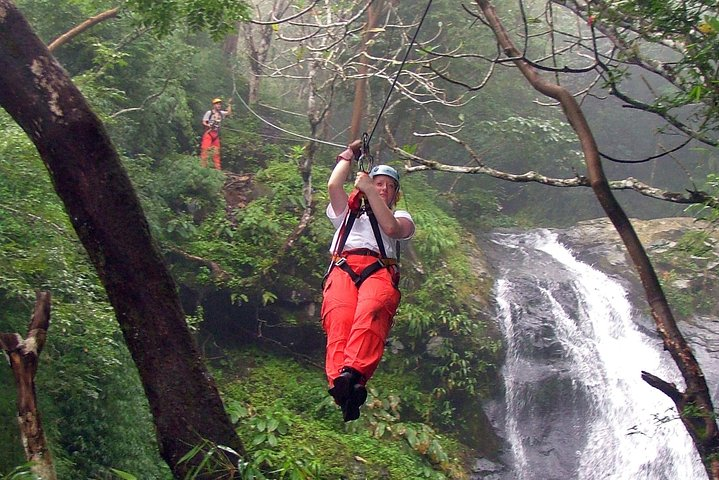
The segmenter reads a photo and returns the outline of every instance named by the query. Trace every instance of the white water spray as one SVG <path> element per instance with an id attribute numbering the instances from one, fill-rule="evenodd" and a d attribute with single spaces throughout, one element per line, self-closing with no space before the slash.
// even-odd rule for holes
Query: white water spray
<path id="1" fill-rule="evenodd" d="M 512 449 L 513 477 L 519 480 L 549 479 L 566 480 L 705 480 L 706 475 L 688 434 L 678 419 L 672 401 L 641 379 L 640 372 L 644 370 L 681 385 L 682 380 L 668 354 L 663 352 L 659 341 L 641 332 L 632 319 L 633 310 L 621 285 L 594 268 L 575 259 L 570 251 L 558 242 L 554 234 L 544 231 L 518 235 L 503 235 L 496 240 L 508 251 L 510 259 L 496 285 L 498 312 L 507 346 L 507 357 L 503 372 L 506 391 L 505 435 Z M 551 432 L 557 422 L 562 425 L 557 432 Z"/>

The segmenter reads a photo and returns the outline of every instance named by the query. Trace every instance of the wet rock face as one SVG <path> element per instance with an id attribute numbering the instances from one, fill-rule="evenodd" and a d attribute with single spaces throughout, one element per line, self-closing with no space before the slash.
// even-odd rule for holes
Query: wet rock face
<path id="1" fill-rule="evenodd" d="M 716 298 L 719 288 L 719 236 L 715 233 L 709 238 L 705 255 L 697 255 L 684 250 L 680 244 L 685 234 L 705 232 L 707 225 L 688 217 L 676 217 L 652 220 L 632 220 L 632 224 L 653 264 L 656 273 L 667 289 L 671 301 L 672 293 L 685 296 L 684 301 L 695 296 L 693 308 L 680 308 L 680 304 L 674 306 L 674 313 L 677 318 L 690 321 L 693 316 L 687 313 L 719 315 L 719 309 L 702 299 Z M 579 260 L 594 266 L 616 279 L 632 293 L 632 297 L 637 299 L 644 298 L 644 292 L 635 269 L 620 237 L 609 220 L 604 218 L 582 222 L 569 229 L 559 232 L 560 240 L 573 250 Z"/>
<path id="2" fill-rule="evenodd" d="M 502 465 L 486 459 L 477 459 L 472 469 L 473 479 L 492 480 L 501 478 L 499 475 L 503 473 L 507 468 Z"/>
<path id="3" fill-rule="evenodd" d="M 707 378 L 714 399 L 719 401 L 719 305 L 719 234 L 711 231 L 704 254 L 687 252 L 683 255 L 672 255 L 686 233 L 707 231 L 707 225 L 687 216 L 650 220 L 632 220 L 633 225 L 648 254 L 663 285 L 679 327 L 691 346 Z M 654 326 L 648 311 L 644 292 L 635 269 L 616 230 L 608 219 L 597 219 L 579 223 L 575 226 L 560 233 L 560 240 L 571 248 L 581 261 L 592 264 L 621 283 L 629 291 L 633 304 L 647 313 L 643 327 L 653 330 Z"/>
<path id="4" fill-rule="evenodd" d="M 576 226 L 560 232 L 560 240 L 572 249 L 580 260 L 587 263 L 596 265 L 606 273 L 619 275 L 623 277 L 629 275 L 636 276 L 632 265 L 623 243 L 612 223 L 605 218 L 579 222 Z M 632 220 L 632 223 L 650 258 L 675 245 L 684 233 L 693 229 L 702 228 L 691 218 L 677 217 L 652 220 Z"/>
<path id="5" fill-rule="evenodd" d="M 697 317 L 693 323 L 685 322 L 681 322 L 679 326 L 683 334 L 688 340 L 695 355 L 706 377 L 713 400 L 715 404 L 719 399 L 719 320 L 715 317 L 711 318 L 705 317 Z"/>

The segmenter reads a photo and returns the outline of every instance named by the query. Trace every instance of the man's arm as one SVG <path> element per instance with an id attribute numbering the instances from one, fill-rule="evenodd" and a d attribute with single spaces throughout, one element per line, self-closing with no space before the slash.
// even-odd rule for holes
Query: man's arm
<path id="1" fill-rule="evenodd" d="M 333 170 L 328 181 L 328 191 L 330 199 L 330 203 L 335 213 L 341 213 L 347 206 L 348 196 L 344 188 L 344 183 L 347 179 L 352 167 L 352 161 L 359 158 L 361 141 L 356 140 L 349 145 L 347 149 L 337 156 L 335 168 Z"/>
<path id="2" fill-rule="evenodd" d="M 384 200 L 379 194 L 374 184 L 367 174 L 363 172 L 358 172 L 357 178 L 354 185 L 361 190 L 367 199 L 380 227 L 384 233 L 392 238 L 401 239 L 410 237 L 414 232 L 414 225 L 409 219 L 401 217 L 395 217 L 393 212 L 387 205 Z"/>

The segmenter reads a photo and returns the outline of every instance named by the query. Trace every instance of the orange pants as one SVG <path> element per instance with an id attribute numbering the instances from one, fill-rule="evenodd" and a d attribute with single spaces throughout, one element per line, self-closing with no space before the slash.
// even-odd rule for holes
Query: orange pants
<path id="1" fill-rule="evenodd" d="M 214 168 L 221 171 L 220 146 L 220 139 L 219 132 L 211 130 L 207 130 L 203 135 L 201 141 L 201 149 L 200 153 L 201 163 L 202 168 L 207 166 L 207 161 L 208 151 L 212 150 Z"/>
<path id="2" fill-rule="evenodd" d="M 393 285 L 391 274 L 387 268 L 380 269 L 364 281 L 358 290 L 349 275 L 339 267 L 333 267 L 325 283 L 321 313 L 323 327 L 327 336 L 326 359 L 325 371 L 331 387 L 342 367 L 350 367 L 359 372 L 364 378 L 363 384 L 373 375 L 382 357 L 385 343 L 388 334 L 401 297 L 400 292 Z M 378 260 L 370 256 L 348 255 L 347 262 L 358 275 L 368 265 Z"/>

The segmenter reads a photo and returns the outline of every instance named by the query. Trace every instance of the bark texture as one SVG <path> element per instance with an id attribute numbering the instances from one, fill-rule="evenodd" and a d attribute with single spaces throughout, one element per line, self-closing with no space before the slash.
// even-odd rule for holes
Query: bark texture
<path id="1" fill-rule="evenodd" d="M 363 31 L 359 47 L 360 51 L 360 57 L 358 71 L 359 77 L 355 81 L 355 88 L 352 114 L 348 144 L 361 137 L 362 119 L 366 112 L 365 108 L 366 104 L 368 76 L 369 70 L 367 54 L 368 48 L 368 44 L 376 34 L 375 30 L 378 23 L 378 12 L 381 6 L 381 2 L 379 0 L 372 3 L 368 9 L 368 18 L 366 27 Z"/>
<path id="2" fill-rule="evenodd" d="M 17 411 L 20 434 L 25 452 L 26 459 L 33 463 L 31 468 L 34 473 L 44 480 L 56 480 L 57 476 L 47 444 L 36 399 L 35 376 L 37 372 L 40 354 L 44 346 L 49 326 L 51 295 L 47 292 L 37 292 L 35 308 L 31 320 L 27 336 L 24 340 L 18 333 L 0 333 L 0 346 L 6 354 L 16 382 L 17 392 Z"/>
<path id="3" fill-rule="evenodd" d="M 153 415 L 162 456 L 178 478 L 182 478 L 191 465 L 178 463 L 182 456 L 204 439 L 233 448 L 242 455 L 243 448 L 224 409 L 218 390 L 208 373 L 187 328 L 176 287 L 150 234 L 148 224 L 129 178 L 103 126 L 65 72 L 34 33 L 22 15 L 10 0 L 0 0 L 0 103 L 31 138 L 44 162 L 72 223 L 103 283 L 141 378 Z"/>
<path id="4" fill-rule="evenodd" d="M 628 217 L 614 197 L 602 167 L 597 145 L 587 121 L 579 105 L 569 91 L 559 85 L 548 82 L 523 58 L 523 54 L 515 46 L 500 20 L 492 3 L 487 0 L 475 0 L 495 35 L 500 47 L 506 56 L 513 59 L 515 65 L 535 90 L 559 102 L 568 120 L 578 136 L 584 155 L 589 180 L 596 197 L 617 230 L 637 270 L 653 315 L 657 329 L 667 350 L 678 367 L 686 383 L 686 391 L 680 392 L 677 387 L 643 371 L 642 378 L 648 383 L 669 396 L 675 403 L 677 410 L 701 457 L 709 478 L 719 480 L 719 433 L 710 394 L 702 371 L 688 344 L 679 330 L 653 267 Z"/>

